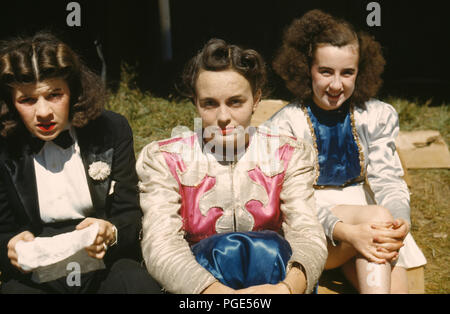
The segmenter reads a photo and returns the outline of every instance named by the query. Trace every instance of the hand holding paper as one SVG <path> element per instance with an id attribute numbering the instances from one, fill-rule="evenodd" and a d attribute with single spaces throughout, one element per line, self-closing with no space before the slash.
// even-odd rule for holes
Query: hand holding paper
<path id="1" fill-rule="evenodd" d="M 17 258 L 17 267 L 22 270 L 29 271 L 33 271 L 32 279 L 37 282 L 41 283 L 57 279 L 61 277 L 67 276 L 68 271 L 67 267 L 70 263 L 75 262 L 79 265 L 81 273 L 102 269 L 105 267 L 103 260 L 90 257 L 84 249 L 92 245 L 98 235 L 99 225 L 95 223 L 85 228 L 51 237 L 39 237 L 35 238 L 31 241 L 26 242 L 27 237 L 17 241 L 15 245 L 15 250 Z"/>
<path id="2" fill-rule="evenodd" d="M 116 232 L 114 231 L 115 227 L 108 221 L 100 219 L 90 217 L 83 220 L 80 224 L 76 226 L 76 230 L 81 230 L 93 224 L 98 224 L 98 231 L 94 241 L 90 246 L 86 247 L 86 250 L 89 256 L 94 258 L 101 259 L 105 256 L 107 248 L 111 245 L 116 242 Z"/>
<path id="3" fill-rule="evenodd" d="M 84 229 L 71 232 L 65 233 L 51 237 L 38 237 L 33 240 L 28 242 L 22 241 L 18 241 L 15 246 L 18 258 L 17 257 L 18 264 L 23 270 L 27 271 L 57 263 L 73 255 L 84 248 L 90 246 L 94 241 L 97 235 L 99 226 L 97 224 L 93 224 Z"/>
<path id="4" fill-rule="evenodd" d="M 30 241 L 34 240 L 34 236 L 31 232 L 27 231 L 25 231 L 15 236 L 9 241 L 7 246 L 8 250 L 8 257 L 10 260 L 12 265 L 19 269 L 19 270 L 24 272 L 20 267 L 18 263 L 18 258 L 16 250 L 16 244 L 20 241 Z"/>

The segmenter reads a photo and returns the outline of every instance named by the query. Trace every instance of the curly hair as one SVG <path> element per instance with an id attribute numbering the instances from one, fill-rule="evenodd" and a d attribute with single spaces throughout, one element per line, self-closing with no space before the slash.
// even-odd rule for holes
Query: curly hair
<path id="1" fill-rule="evenodd" d="M 89 121 L 97 118 L 102 112 L 106 98 L 106 89 L 100 78 L 85 66 L 81 59 L 70 47 L 48 32 L 38 32 L 34 36 L 26 38 L 18 37 L 0 42 L 0 135 L 5 138 L 15 133 L 18 128 L 23 127 L 22 121 L 12 101 L 13 86 L 17 84 L 37 83 L 52 78 L 61 78 L 67 81 L 71 95 L 70 102 L 69 119 L 74 127 L 80 128 L 87 125 Z"/>
<path id="2" fill-rule="evenodd" d="M 229 45 L 224 40 L 218 39 L 211 39 L 205 45 L 202 50 L 187 63 L 181 76 L 182 84 L 180 91 L 183 95 L 193 100 L 196 95 L 196 84 L 200 70 L 215 71 L 234 70 L 243 76 L 247 79 L 251 87 L 254 96 L 259 90 L 264 95 L 267 81 L 267 74 L 265 64 L 260 54 L 254 50 L 250 49 L 245 50 L 235 45 Z"/>
<path id="3" fill-rule="evenodd" d="M 358 73 L 353 94 L 347 101 L 361 107 L 365 102 L 376 95 L 382 84 L 381 74 L 383 73 L 385 62 L 382 52 L 381 45 L 365 32 L 356 32 L 353 26 L 345 21 L 332 16 L 319 10 L 313 10 L 308 12 L 300 18 L 293 21 L 284 33 L 282 45 L 275 58 L 273 64 L 274 71 L 285 81 L 286 86 L 300 102 L 304 102 L 313 97 L 311 73 L 311 67 L 313 63 L 316 50 L 320 45 L 326 44 L 338 47 L 354 44 L 358 45 L 359 53 Z"/>

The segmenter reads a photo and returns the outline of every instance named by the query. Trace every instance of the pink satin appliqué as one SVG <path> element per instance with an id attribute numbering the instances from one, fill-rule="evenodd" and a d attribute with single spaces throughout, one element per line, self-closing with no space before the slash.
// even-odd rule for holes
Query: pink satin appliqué
<path id="1" fill-rule="evenodd" d="M 248 172 L 250 178 L 257 183 L 264 187 L 268 196 L 268 203 L 265 208 L 260 200 L 250 200 L 245 205 L 246 209 L 251 213 L 255 220 L 253 231 L 266 230 L 272 230 L 277 232 L 280 230 L 282 222 L 282 217 L 280 209 L 280 195 L 286 170 L 293 153 L 294 148 L 287 144 L 279 148 L 277 155 L 279 159 L 284 161 L 284 170 L 283 172 L 272 177 L 267 176 L 257 167 Z"/>
<path id="2" fill-rule="evenodd" d="M 186 171 L 187 167 L 179 154 L 164 152 L 163 154 L 166 162 L 172 174 L 179 184 L 179 191 L 182 201 L 180 210 L 180 214 L 183 219 L 183 228 L 186 233 L 186 240 L 192 244 L 193 244 L 216 233 L 215 226 L 217 219 L 224 214 L 222 208 L 210 208 L 205 216 L 203 216 L 199 209 L 199 201 L 202 196 L 215 185 L 216 181 L 215 177 L 206 176 L 199 185 L 194 187 L 182 185 L 178 176 L 176 169 L 182 172 Z M 193 141 L 188 138 L 186 143 L 193 145 Z"/>

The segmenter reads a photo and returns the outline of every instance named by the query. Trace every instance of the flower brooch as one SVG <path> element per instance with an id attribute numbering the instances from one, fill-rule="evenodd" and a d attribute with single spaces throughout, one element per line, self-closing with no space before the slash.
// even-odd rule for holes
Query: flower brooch
<path id="1" fill-rule="evenodd" d="M 111 171 L 111 170 L 110 166 L 106 163 L 102 161 L 98 161 L 90 164 L 88 171 L 90 177 L 95 180 L 99 181 L 103 181 L 104 180 L 110 175 Z"/>

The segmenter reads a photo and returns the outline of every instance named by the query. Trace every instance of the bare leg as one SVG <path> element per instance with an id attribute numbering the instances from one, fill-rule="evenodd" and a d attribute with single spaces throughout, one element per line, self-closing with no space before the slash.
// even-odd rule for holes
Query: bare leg
<path id="1" fill-rule="evenodd" d="M 392 270 L 391 277 L 391 293 L 396 294 L 408 294 L 409 292 L 408 284 L 407 271 L 404 267 L 394 266 Z"/>
<path id="2" fill-rule="evenodd" d="M 382 264 L 370 263 L 365 259 L 360 257 L 358 258 L 355 257 L 340 267 L 348 281 L 362 294 L 386 294 L 390 293 L 390 289 L 389 285 L 391 281 L 391 268 L 389 264 Z"/>
<path id="3" fill-rule="evenodd" d="M 341 242 L 336 246 L 329 245 L 329 256 L 327 260 L 326 269 L 342 266 L 344 274 L 351 283 L 357 288 L 360 293 L 367 293 L 371 294 L 378 293 L 389 293 L 391 286 L 391 268 L 390 264 L 378 264 L 369 262 L 368 260 L 359 255 L 353 258 L 357 252 L 350 244 Z M 388 211 L 377 206 L 345 206 L 341 205 L 332 209 L 333 213 L 345 223 L 356 224 L 379 221 L 380 222 L 393 220 Z"/>
<path id="4" fill-rule="evenodd" d="M 349 244 L 344 242 L 340 242 L 337 246 L 334 246 L 330 243 L 328 243 L 328 257 L 326 262 L 325 269 L 333 269 L 338 267 L 346 263 L 358 253 L 354 248 L 354 247 Z"/>
<path id="5" fill-rule="evenodd" d="M 360 294 L 386 294 L 390 293 L 391 279 L 391 267 L 390 263 L 380 264 L 368 262 L 365 258 L 357 257 L 355 262 L 359 288 Z"/>

